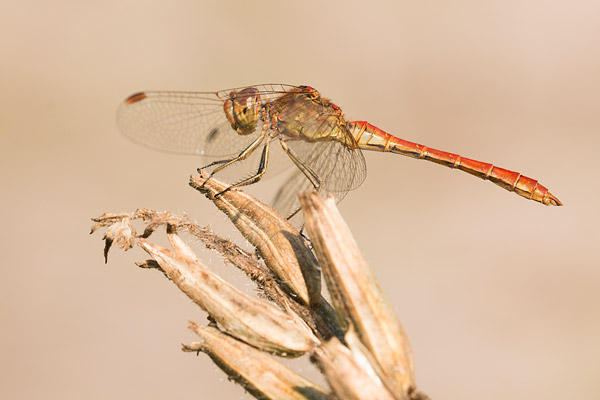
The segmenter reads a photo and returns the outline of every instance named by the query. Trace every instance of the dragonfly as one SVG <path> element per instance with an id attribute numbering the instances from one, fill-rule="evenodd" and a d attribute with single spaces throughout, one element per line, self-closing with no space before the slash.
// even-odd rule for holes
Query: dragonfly
<path id="1" fill-rule="evenodd" d="M 425 160 L 463 171 L 493 183 L 522 197 L 550 206 L 562 206 L 561 202 L 536 180 L 516 172 L 405 140 L 388 133 L 365 121 L 348 121 L 341 108 L 310 86 L 298 86 L 283 84 L 262 84 L 212 92 L 149 91 L 132 94 L 119 107 L 117 121 L 122 133 L 133 141 L 150 148 L 166 152 L 211 157 L 217 159 L 205 167 L 211 169 L 209 178 L 231 166 L 253 160 L 252 173 L 230 185 L 225 191 L 256 183 L 264 176 L 270 165 L 270 154 L 278 147 L 295 168 L 291 175 L 279 189 L 271 205 L 289 219 L 300 210 L 298 193 L 313 189 L 322 194 L 333 194 L 339 203 L 349 191 L 359 187 L 366 178 L 366 165 L 362 150 L 388 152 Z M 271 160 L 271 169 L 280 169 L 280 164 Z"/>

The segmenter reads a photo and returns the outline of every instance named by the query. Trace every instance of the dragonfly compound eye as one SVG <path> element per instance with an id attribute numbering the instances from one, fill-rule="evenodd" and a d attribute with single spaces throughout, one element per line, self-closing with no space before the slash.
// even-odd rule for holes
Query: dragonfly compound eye
<path id="1" fill-rule="evenodd" d="M 231 124 L 232 128 L 237 131 L 239 135 L 247 135 L 253 133 L 256 128 L 256 122 L 258 121 L 260 114 L 260 96 L 256 88 L 247 88 L 237 92 L 231 92 L 230 97 L 224 104 L 224 110 L 227 118 Z"/>

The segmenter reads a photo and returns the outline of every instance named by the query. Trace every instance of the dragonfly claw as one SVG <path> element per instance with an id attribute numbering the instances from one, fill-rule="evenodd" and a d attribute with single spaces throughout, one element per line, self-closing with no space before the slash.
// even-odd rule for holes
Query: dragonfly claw
<path id="1" fill-rule="evenodd" d="M 203 186 L 212 178 L 213 174 L 212 172 L 211 174 L 209 174 L 202 184 L 201 187 L 205 187 Z M 197 172 L 202 176 L 204 175 L 203 172 L 203 168 L 197 168 Z"/>

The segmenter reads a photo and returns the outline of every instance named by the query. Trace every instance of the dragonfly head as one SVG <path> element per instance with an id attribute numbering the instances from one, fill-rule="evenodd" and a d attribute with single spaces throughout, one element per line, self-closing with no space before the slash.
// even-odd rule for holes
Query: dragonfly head
<path id="1" fill-rule="evenodd" d="M 256 124 L 260 115 L 260 96 L 257 88 L 246 88 L 236 92 L 232 91 L 229 97 L 224 103 L 224 112 L 233 129 L 237 131 L 239 135 L 247 135 L 253 133 L 256 128 Z"/>

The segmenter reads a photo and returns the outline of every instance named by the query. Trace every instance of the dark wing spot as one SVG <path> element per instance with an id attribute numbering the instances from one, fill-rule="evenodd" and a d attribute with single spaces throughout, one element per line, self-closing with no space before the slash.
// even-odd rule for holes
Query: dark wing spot
<path id="1" fill-rule="evenodd" d="M 142 100 L 146 98 L 147 97 L 145 93 L 143 92 L 138 92 L 128 97 L 125 101 L 126 104 L 131 104 Z"/>
<path id="2" fill-rule="evenodd" d="M 209 143 L 215 140 L 217 137 L 219 133 L 219 129 L 215 127 L 209 133 L 207 137 L 207 143 Z"/>

